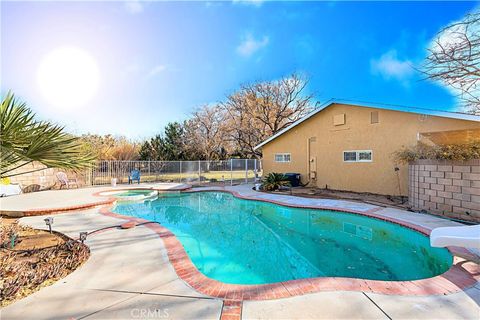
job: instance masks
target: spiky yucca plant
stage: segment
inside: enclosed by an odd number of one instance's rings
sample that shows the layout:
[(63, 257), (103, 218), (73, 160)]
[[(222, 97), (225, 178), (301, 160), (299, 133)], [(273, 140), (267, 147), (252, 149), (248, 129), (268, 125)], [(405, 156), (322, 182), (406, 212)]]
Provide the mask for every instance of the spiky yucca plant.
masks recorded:
[(44, 121), (35, 120), (35, 114), (27, 107), (25, 103), (17, 101), (13, 94), (9, 92), (2, 100), (0, 111), (0, 178), (4, 178), (16, 175), (12, 171), (33, 162), (37, 161), (48, 167), (77, 170), (86, 168), (92, 165), (94, 158), (91, 154), (85, 152), (80, 139), (64, 132), (64, 127)]
[(290, 182), (284, 174), (278, 173), (269, 173), (262, 181), (262, 187), (264, 190), (271, 191), (277, 190), (284, 186), (290, 186)]

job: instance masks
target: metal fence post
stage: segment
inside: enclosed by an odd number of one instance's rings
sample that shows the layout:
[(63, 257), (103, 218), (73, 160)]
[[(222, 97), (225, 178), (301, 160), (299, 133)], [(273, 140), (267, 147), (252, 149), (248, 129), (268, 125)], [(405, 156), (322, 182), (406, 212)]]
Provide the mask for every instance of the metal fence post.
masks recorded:
[(248, 159), (245, 159), (245, 183), (248, 183)]
[(179, 181), (181, 184), (182, 180), (182, 165), (183, 161), (179, 161)]
[(148, 175), (150, 179), (151, 173), (150, 159), (148, 162)]
[(233, 159), (230, 159), (230, 170), (231, 182), (231, 186), (233, 186)]
[(199, 184), (201, 184), (201, 162), (202, 161), (198, 160), (198, 170), (199, 180)]

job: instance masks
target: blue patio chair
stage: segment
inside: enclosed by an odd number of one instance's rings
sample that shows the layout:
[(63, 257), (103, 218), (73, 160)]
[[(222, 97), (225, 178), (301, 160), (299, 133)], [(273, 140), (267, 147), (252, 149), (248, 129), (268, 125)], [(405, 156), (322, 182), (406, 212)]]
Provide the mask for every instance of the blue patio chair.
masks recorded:
[(140, 171), (136, 169), (133, 169), (128, 177), (128, 182), (129, 184), (135, 182), (133, 181), (137, 181), (139, 185), (140, 181)]

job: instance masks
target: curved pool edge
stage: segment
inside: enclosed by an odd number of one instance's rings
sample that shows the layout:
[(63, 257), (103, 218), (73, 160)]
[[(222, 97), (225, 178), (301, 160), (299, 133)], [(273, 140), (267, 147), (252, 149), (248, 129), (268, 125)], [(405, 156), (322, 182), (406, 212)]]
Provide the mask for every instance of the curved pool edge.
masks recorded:
[(144, 190), (149, 190), (161, 192), (177, 192), (186, 191), (192, 188), (192, 186), (188, 184), (182, 184), (180, 186), (168, 189), (164, 189), (160, 186), (146, 186), (122, 187), (93, 192), (91, 195), (93, 196), (105, 198), (97, 201), (87, 200), (81, 203), (69, 205), (60, 205), (56, 207), (48, 207), (28, 209), (10, 209), (0, 208), (0, 214), (5, 216), (17, 218), (43, 215), (50, 214), (56, 214), (70, 212), (95, 208), (115, 203), (119, 199), (106, 195), (101, 195), (101, 193), (112, 191)]
[(19, 210), (0, 210), (0, 214), (11, 217), (18, 218), (36, 216), (44, 215), (49, 214), (56, 214), (75, 211), (84, 210), (107, 205), (111, 205), (116, 202), (116, 198), (110, 197), (104, 200), (89, 202), (76, 205), (58, 207), (44, 208), (33, 209)]
[[(268, 284), (248, 285), (241, 285), (224, 283), (206, 276), (197, 269), (189, 257), (181, 243), (171, 231), (160, 224), (144, 219), (121, 215), (113, 212), (114, 203), (101, 208), (99, 212), (104, 215), (134, 222), (138, 224), (143, 223), (161, 238), (166, 249), (168, 257), (178, 277), (199, 292), (213, 297), (231, 300), (267, 300), (284, 298), (318, 292), (329, 291), (356, 291), (392, 295), (444, 295), (459, 292), (475, 285), (480, 278), (479, 266), (456, 255), (469, 252), (462, 248), (451, 247), (447, 248), (453, 256), (454, 261), (450, 269), (440, 275), (430, 278), (408, 281), (386, 281), (351, 278), (329, 277), (308, 278)], [(209, 189), (207, 190), (188, 190), (183, 192), (187, 193), (196, 192), (224, 192), (229, 193), (238, 198), (248, 200), (268, 202), (290, 207), (340, 211), (348, 213), (357, 214), (397, 224), (429, 236), (430, 230), (418, 225), (400, 220), (374, 214), (383, 208), (379, 207), (365, 211), (358, 211), (345, 208), (297, 205), (269, 199), (252, 198), (231, 190), (219, 189)]]
[[(120, 190), (108, 191), (103, 191), (96, 194), (94, 195), (98, 195), (104, 197), (114, 197), (116, 200), (121, 201), (128, 201), (133, 202), (146, 200), (158, 196), (159, 192), (158, 190), (150, 189), (118, 189)], [(120, 194), (122, 194), (131, 191), (138, 191), (149, 192), (146, 194), (140, 194), (132, 196), (124, 196)]]
[(130, 186), (125, 186), (113, 187), (109, 189), (98, 191), (93, 193), (92, 196), (105, 197), (109, 196), (104, 194), (107, 193), (113, 192), (132, 191), (139, 191), (146, 190), (157, 191), (158, 193), (177, 192), (187, 192), (191, 190), (192, 189), (192, 185), (187, 184), (183, 184), (169, 189), (164, 189), (159, 186), (160, 187), (152, 186), (141, 186), (143, 185), (128, 187)]

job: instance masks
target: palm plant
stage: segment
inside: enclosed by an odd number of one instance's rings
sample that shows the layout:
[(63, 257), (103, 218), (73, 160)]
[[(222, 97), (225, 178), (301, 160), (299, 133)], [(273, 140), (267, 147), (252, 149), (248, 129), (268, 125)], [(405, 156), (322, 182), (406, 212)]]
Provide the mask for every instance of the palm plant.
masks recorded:
[(279, 173), (273, 173), (275, 172), (267, 174), (267, 175), (262, 181), (262, 187), (264, 190), (271, 191), (278, 190), (282, 187), (286, 186), (290, 186), (290, 182), (287, 177), (283, 174)]
[(77, 170), (86, 168), (92, 165), (94, 158), (91, 154), (85, 152), (80, 139), (64, 132), (64, 127), (47, 122), (35, 120), (35, 114), (27, 107), (25, 103), (17, 101), (12, 93), (9, 92), (2, 101), (0, 109), (0, 178), (4, 178), (19, 175), (19, 173), (14, 174), (13, 171), (32, 162), (37, 161), (48, 167)]

